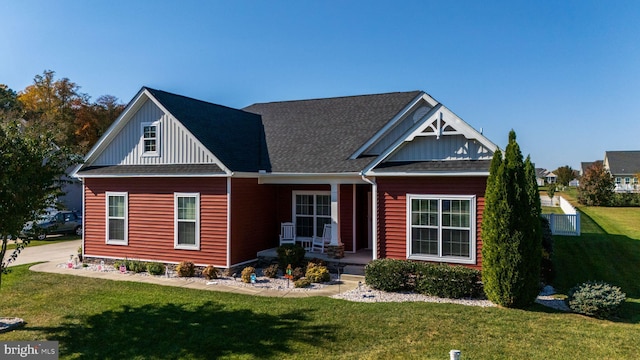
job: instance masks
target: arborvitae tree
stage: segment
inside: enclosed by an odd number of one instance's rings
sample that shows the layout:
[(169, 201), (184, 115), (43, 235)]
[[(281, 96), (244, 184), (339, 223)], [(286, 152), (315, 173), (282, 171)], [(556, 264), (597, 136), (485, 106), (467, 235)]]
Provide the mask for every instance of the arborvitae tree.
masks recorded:
[(485, 195), (485, 209), (483, 215), (482, 234), (483, 246), (482, 253), (483, 257), (482, 270), (485, 293), (491, 302), (508, 307), (525, 307), (534, 301), (538, 292), (541, 256), (540, 205), (535, 179), (535, 171), (530, 161), (525, 164), (513, 129), (509, 135), (509, 143), (506, 149), (504, 158), (499, 150), (494, 153)]

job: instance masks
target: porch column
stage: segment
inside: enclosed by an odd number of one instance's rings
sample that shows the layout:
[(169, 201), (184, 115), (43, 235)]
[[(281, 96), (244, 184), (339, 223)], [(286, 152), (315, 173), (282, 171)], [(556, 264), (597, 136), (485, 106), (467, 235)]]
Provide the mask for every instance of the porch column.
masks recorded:
[(339, 193), (339, 184), (335, 183), (331, 183), (331, 229), (331, 239), (330, 246), (337, 246), (341, 244), (339, 237), (339, 231), (338, 227), (339, 217), (339, 209), (338, 205)]

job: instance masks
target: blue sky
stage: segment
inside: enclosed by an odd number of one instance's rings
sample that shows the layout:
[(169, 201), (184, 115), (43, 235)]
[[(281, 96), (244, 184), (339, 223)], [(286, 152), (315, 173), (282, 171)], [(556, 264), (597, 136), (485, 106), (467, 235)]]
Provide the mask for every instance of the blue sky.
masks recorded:
[(504, 149), (510, 128), (515, 130), (524, 155), (530, 154), (537, 166), (552, 169), (566, 164), (579, 169), (580, 162), (602, 159), (606, 150), (640, 150), (640, 1), (196, 1), (60, 1), (0, 0), (0, 82), (17, 91), (31, 84), (34, 76), (50, 69), (76, 83), (94, 99), (108, 93), (127, 103), (143, 85), (233, 107), (242, 107), (259, 102), (416, 90), (426, 91)]

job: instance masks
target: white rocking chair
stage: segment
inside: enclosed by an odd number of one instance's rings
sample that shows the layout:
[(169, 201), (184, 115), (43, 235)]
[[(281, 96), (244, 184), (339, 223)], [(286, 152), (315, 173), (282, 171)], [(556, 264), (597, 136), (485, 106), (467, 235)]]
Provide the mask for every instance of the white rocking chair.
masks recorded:
[(314, 236), (312, 243), (312, 245), (311, 252), (315, 252), (316, 250), (320, 250), (321, 253), (324, 253), (324, 250), (325, 246), (330, 244), (331, 240), (331, 224), (325, 224), (323, 230), (323, 232), (322, 237), (318, 237)]
[(281, 246), (287, 244), (295, 244), (296, 240), (294, 223), (290, 222), (285, 222), (281, 224), (281, 231), (279, 239), (280, 245)]

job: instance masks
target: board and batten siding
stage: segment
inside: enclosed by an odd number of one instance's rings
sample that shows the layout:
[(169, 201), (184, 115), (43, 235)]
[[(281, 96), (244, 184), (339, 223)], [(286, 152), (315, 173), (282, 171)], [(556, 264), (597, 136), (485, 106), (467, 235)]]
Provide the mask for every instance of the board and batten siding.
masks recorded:
[[(199, 265), (213, 265), (226, 268), (227, 240), (227, 189), (226, 178), (138, 178), (104, 179), (86, 178), (85, 183), (84, 252), (86, 257), (132, 259), (176, 263), (183, 261), (191, 261)], [(174, 192), (192, 192), (200, 194), (200, 250), (174, 250)], [(106, 245), (106, 215), (105, 192), (128, 192), (128, 245)]]
[(344, 246), (344, 250), (348, 252), (354, 251), (353, 237), (354, 227), (354, 197), (355, 195), (353, 190), (354, 186), (350, 184), (341, 184), (339, 192), (339, 214), (340, 224), (339, 222), (340, 239)]
[(407, 241), (407, 194), (442, 195), (476, 195), (476, 264), (465, 266), (481, 270), (482, 259), (481, 250), (482, 246), (481, 231), (482, 215), (484, 208), (484, 197), (487, 177), (416, 177), (412, 178), (386, 177), (377, 178), (378, 190), (378, 253), (380, 258), (407, 259)]
[[(136, 112), (107, 147), (92, 164), (96, 166), (117, 165), (146, 165), (169, 164), (197, 164), (216, 163), (215, 158), (183, 125), (169, 114), (164, 113), (153, 101), (148, 99)], [(159, 156), (142, 156), (142, 124), (158, 122), (159, 130)]]

